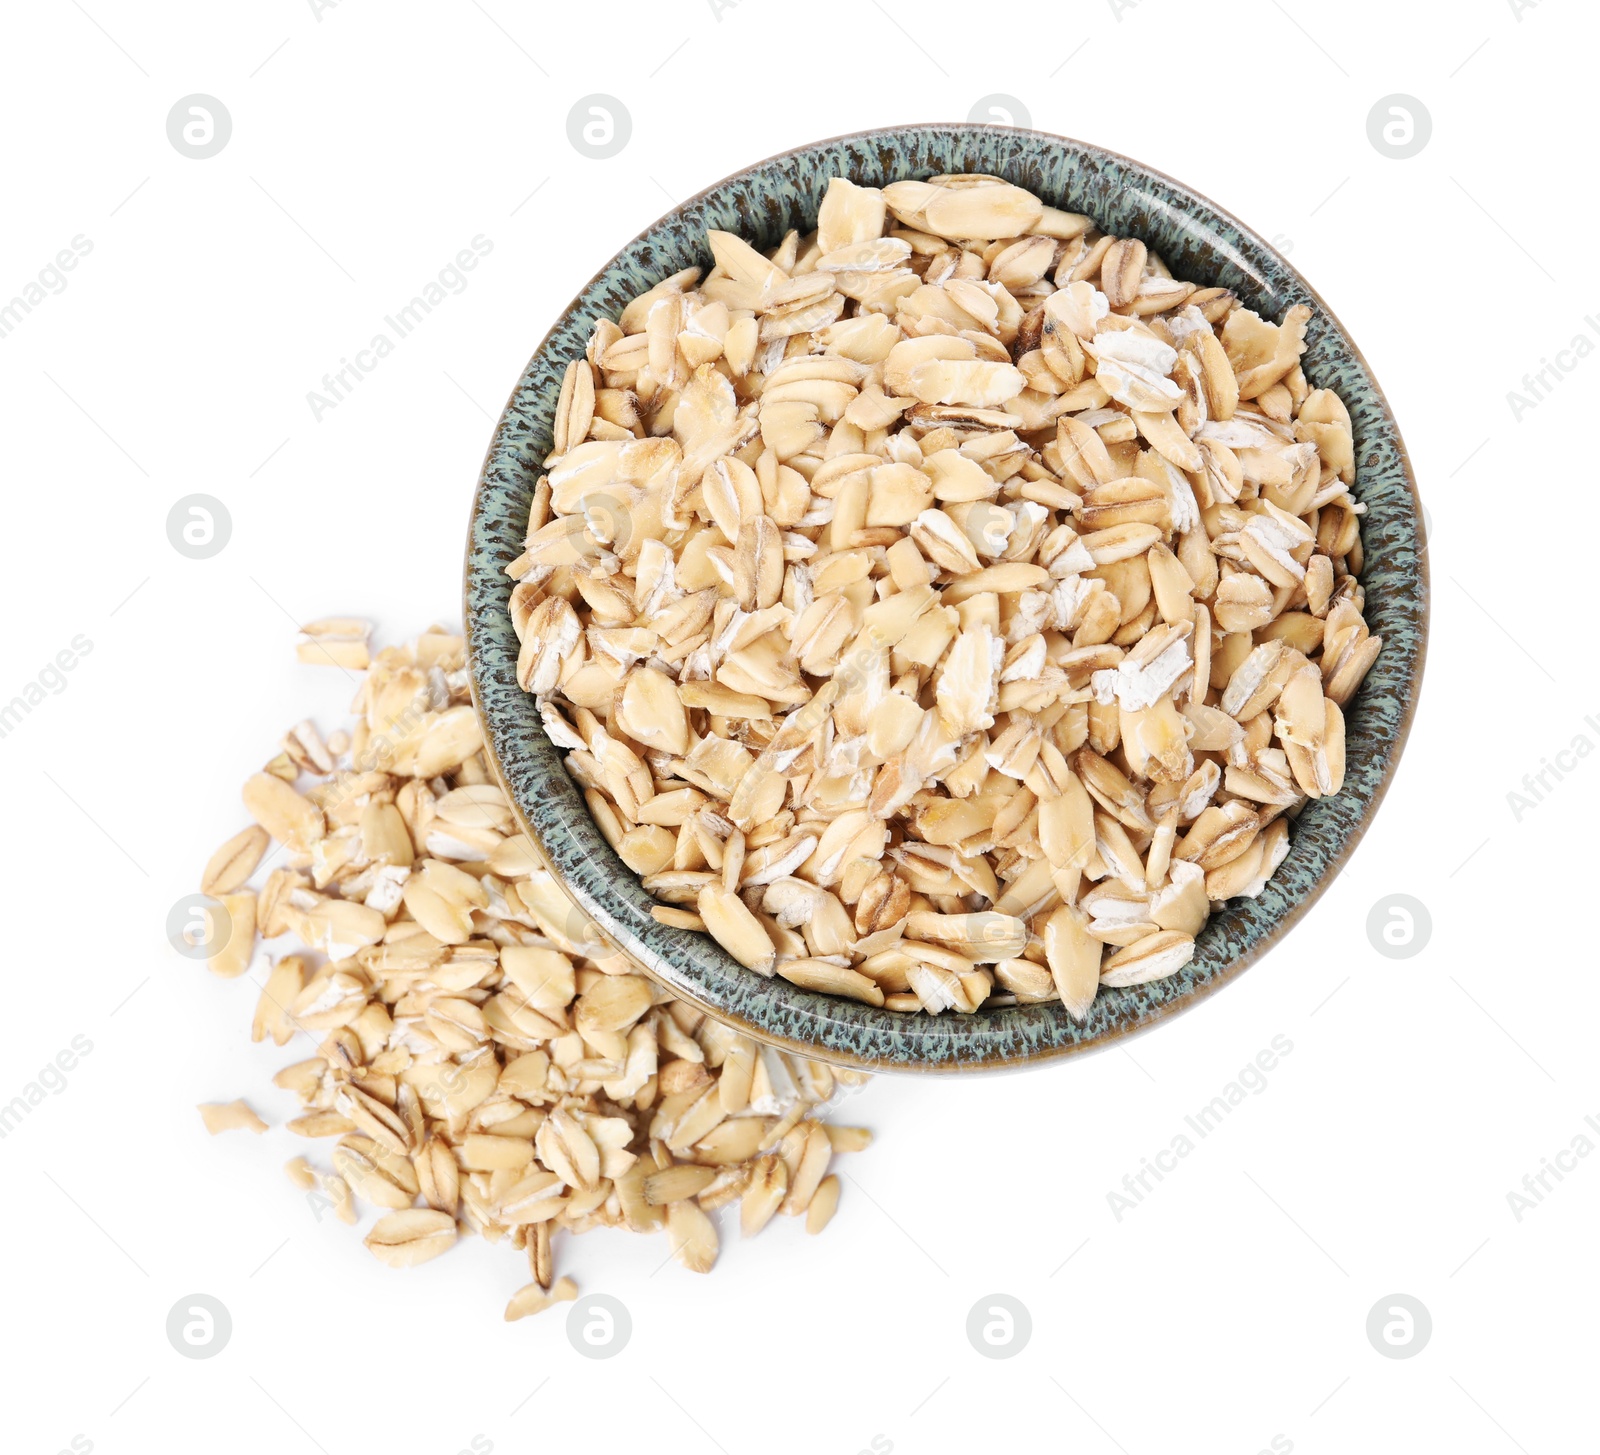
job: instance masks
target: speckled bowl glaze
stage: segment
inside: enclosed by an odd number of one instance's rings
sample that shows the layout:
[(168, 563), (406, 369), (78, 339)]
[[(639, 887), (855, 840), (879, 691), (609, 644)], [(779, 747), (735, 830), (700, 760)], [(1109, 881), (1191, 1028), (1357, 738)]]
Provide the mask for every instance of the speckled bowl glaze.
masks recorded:
[[(1341, 325), (1297, 271), (1254, 232), (1193, 191), (1137, 162), (1080, 142), (1027, 130), (971, 124), (924, 124), (854, 134), (787, 151), (717, 183), (667, 214), (619, 252), (580, 293), (536, 349), (497, 426), (474, 498), (466, 558), (465, 613), (473, 688), (488, 752), (526, 829), (584, 917), (591, 916), (605, 938), (679, 995), (757, 1038), (824, 1060), (876, 1070), (958, 1071), (1036, 1063), (1107, 1044), (1177, 1014), (1243, 971), (1286, 933), (1333, 878), (1366, 828), (1395, 770), (1416, 706), (1427, 633), (1428, 589), (1419, 500), (1399, 431), (1372, 373)], [(1196, 958), (1178, 974), (1150, 984), (1101, 991), (1082, 1026), (1056, 1004), (1010, 1007), (968, 1016), (902, 1015), (808, 991), (743, 969), (707, 935), (661, 926), (649, 914), (653, 902), (604, 840), (514, 675), (519, 644), (509, 616), (506, 565), (521, 552), (532, 491), (551, 443), (552, 419), (565, 362), (582, 354), (592, 326), (664, 277), (691, 264), (711, 265), (705, 230), (727, 229), (769, 248), (789, 229), (812, 230), (827, 180), (837, 173), (871, 186), (935, 173), (992, 173), (1034, 191), (1050, 204), (1089, 214), (1106, 230), (1147, 240), (1180, 279), (1232, 288), (1247, 306), (1274, 320), (1301, 301), (1314, 309), (1302, 366), (1311, 384), (1337, 389), (1352, 416), (1364, 519), (1366, 617), (1385, 647), (1347, 712), (1347, 770), (1342, 794), (1308, 804), (1293, 825), (1291, 851), (1259, 897), (1220, 905), (1199, 938)]]

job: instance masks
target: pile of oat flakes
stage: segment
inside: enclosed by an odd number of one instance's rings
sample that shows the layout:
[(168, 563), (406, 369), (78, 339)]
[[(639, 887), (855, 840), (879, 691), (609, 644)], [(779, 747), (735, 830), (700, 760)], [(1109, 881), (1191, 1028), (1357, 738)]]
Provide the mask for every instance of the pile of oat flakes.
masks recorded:
[[(468, 691), (462, 638), (438, 628), (369, 658), (366, 622), (340, 618), (306, 627), (301, 658), (363, 672), (351, 729), (324, 737), (310, 720), (299, 723), (242, 793), (252, 824), (214, 853), (200, 887), (212, 899), (209, 968), (227, 978), (256, 972), (260, 940), (276, 942), (263, 977), (251, 1037), (284, 1046), (303, 1036), (309, 1054), (274, 1079), (302, 1105), (286, 1130), (329, 1147), (326, 1166), (296, 1156), (286, 1170), (354, 1224), (360, 1202), (381, 1212), (365, 1243), (387, 1265), (411, 1267), (445, 1252), (465, 1230), (525, 1253), (531, 1280), (509, 1299), (507, 1320), (535, 1313), (577, 1293), (571, 1279), (554, 1277), (555, 1234), (609, 1227), (665, 1232), (679, 1263), (708, 1272), (719, 1251), (714, 1210), (737, 1201), (743, 1235), (754, 1235), (780, 1210), (821, 1231), (840, 1197), (831, 1154), (865, 1147), (868, 1132), (822, 1121), (829, 1098), (867, 1078), (769, 1049), (710, 1020), (612, 957), (539, 863), (489, 772)], [(201, 1108), (210, 1131), (267, 1128), (246, 1104)]]

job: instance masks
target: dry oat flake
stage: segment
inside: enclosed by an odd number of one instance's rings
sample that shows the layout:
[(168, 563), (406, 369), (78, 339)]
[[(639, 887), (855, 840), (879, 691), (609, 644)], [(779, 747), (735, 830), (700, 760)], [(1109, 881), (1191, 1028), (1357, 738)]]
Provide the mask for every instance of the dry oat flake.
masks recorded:
[(1275, 322), (1242, 307), (1231, 292), (1175, 280), (1158, 255), (990, 175), (951, 175), (872, 188), (833, 178), (812, 234), (790, 233), (767, 254), (726, 231), (707, 235), (714, 266), (675, 273), (596, 326), (583, 357), (568, 363), (523, 553), (508, 569), (519, 675), (602, 831), (672, 925), (706, 930), (749, 970), (895, 1011), (933, 1013), (1057, 999), (1081, 1021), (1099, 989), (1156, 980), (1186, 965), (1213, 904), (1259, 893), (1287, 852), (1292, 818), (1306, 799), (1339, 793), (1345, 771), (1343, 710), (1383, 645), (1363, 621), (1362, 552), (1350, 415), (1333, 390), (1311, 388), (1300, 367), (1311, 310), (1298, 304)]

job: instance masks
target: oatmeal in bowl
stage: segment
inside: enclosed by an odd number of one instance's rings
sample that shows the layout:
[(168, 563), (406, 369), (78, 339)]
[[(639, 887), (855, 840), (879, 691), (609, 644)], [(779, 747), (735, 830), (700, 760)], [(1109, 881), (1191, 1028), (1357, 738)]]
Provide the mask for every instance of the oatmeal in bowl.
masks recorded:
[[(1362, 707), (1369, 673), (1408, 715), (1422, 648), (1415, 614), (1398, 611), (1399, 640), (1368, 612), (1373, 495), (1383, 513), (1387, 606), (1414, 606), (1421, 578), (1411, 489), (1393, 425), (1353, 349), (1299, 278), (1252, 237), (1195, 251), (1196, 219), (1151, 206), (1130, 226), (1128, 188), (1108, 189), (1090, 148), (1056, 158), (1087, 170), (1063, 192), (1016, 154), (1077, 145), (998, 128), (926, 128), (924, 162), (960, 151), (962, 134), (986, 136), (991, 165), (867, 167), (845, 141), (816, 147), (793, 184), (815, 202), (775, 233), (717, 225), (710, 202), (676, 213), (670, 239), (701, 257), (631, 290), (605, 273), (536, 359), (549, 424), (536, 460), (517, 450), (517, 484), (486, 472), (485, 489), (519, 490), (527, 511), (509, 557), (504, 521), (493, 532), (500, 587), (469, 553), (469, 607), (500, 612), (498, 640), (474, 665), (489, 742), (536, 841), (598, 929), (704, 1007), (770, 1038), (863, 1064), (964, 1066), (1052, 1055), (1136, 1027), (1225, 977), (1315, 895), (1316, 860), (1347, 850), (1394, 763), (1396, 735)], [(493, 719), (512, 712), (544, 739), (540, 789), (520, 788), (509, 737)], [(1266, 256), (1259, 271), (1227, 272), (1246, 242)], [(522, 427), (515, 397), (496, 448)], [(585, 848), (567, 840), (582, 816), (594, 834)]]

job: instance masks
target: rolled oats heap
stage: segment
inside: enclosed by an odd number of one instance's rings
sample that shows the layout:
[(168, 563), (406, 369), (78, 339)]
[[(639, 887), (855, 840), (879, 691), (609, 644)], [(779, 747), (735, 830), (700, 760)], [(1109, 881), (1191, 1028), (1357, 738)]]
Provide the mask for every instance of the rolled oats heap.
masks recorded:
[[(743, 1235), (752, 1236), (781, 1210), (817, 1232), (831, 1219), (840, 1191), (830, 1156), (867, 1146), (866, 1130), (824, 1124), (825, 1102), (868, 1078), (761, 1046), (673, 997), (606, 949), (542, 867), (489, 772), (468, 690), (462, 638), (437, 628), (372, 658), (355, 700), (353, 729), (324, 738), (312, 721), (299, 723), (242, 794), (254, 824), (216, 850), (201, 879), (211, 903), (210, 969), (229, 978), (253, 971), (259, 939), (293, 941), (261, 974), (251, 1039), (283, 1046), (303, 1035), (312, 1053), (274, 1078), (302, 1104), (287, 1131), (331, 1146), (326, 1167), (296, 1156), (286, 1172), (351, 1224), (362, 1202), (381, 1213), (364, 1242), (387, 1265), (413, 1267), (449, 1249), (462, 1231), (509, 1244), (526, 1254), (531, 1280), (511, 1297), (504, 1316), (517, 1320), (577, 1294), (572, 1279), (554, 1277), (555, 1234), (609, 1227), (667, 1234), (674, 1257), (691, 1271), (708, 1272), (719, 1250), (715, 1210), (737, 1201)], [(308, 626), (301, 659), (367, 669), (366, 623), (343, 619)], [(200, 1107), (209, 1131), (267, 1128), (246, 1103)]]
[(596, 326), (583, 357), (569, 363), (509, 602), (521, 645), (518, 674), (608, 841), (657, 901), (662, 922), (707, 931), (750, 970), (893, 1010), (934, 1012), (1057, 999), (1081, 1021), (1098, 990), (1166, 977), (1187, 963), (1213, 903), (1259, 893), (1288, 850), (1290, 818), (1307, 799), (1338, 793), (1344, 776), (1344, 705), (1382, 647), (1365, 624), (1351, 417), (1335, 392), (1311, 387), (1300, 368), (1310, 309), (1263, 320), (1227, 290), (1178, 281), (1140, 239), (1115, 237), (995, 176), (952, 175), (871, 188), (832, 178), (813, 234), (790, 233), (769, 254), (722, 230), (707, 235), (715, 267), (675, 273)]

